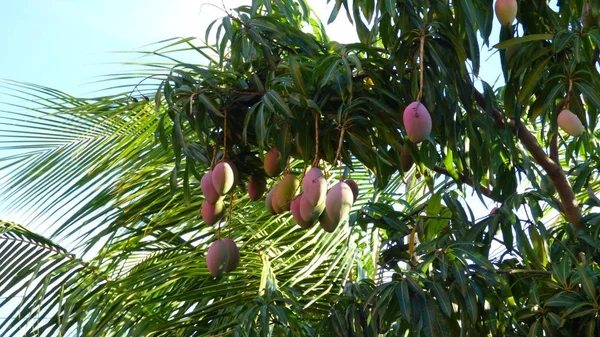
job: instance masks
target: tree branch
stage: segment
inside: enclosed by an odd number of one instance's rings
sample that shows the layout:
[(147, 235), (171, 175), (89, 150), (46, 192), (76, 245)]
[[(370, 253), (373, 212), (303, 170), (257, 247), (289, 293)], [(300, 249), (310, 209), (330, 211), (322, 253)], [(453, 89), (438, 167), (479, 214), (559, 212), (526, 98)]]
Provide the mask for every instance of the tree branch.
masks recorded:
[(550, 150), (550, 157), (555, 163), (559, 164), (558, 149), (558, 131), (554, 129), (553, 134), (553, 135), (551, 139)]
[[(486, 187), (480, 184), (479, 189), (484, 196), (488, 197), (488, 198), (497, 202), (501, 202), (501, 200), (494, 196), (493, 195), (491, 190), (490, 190)], [(458, 173), (459, 179), (461, 182), (470, 186), (475, 189), (475, 184), (471, 178), (470, 177), (460, 173)], [(449, 171), (444, 168), (435, 166), (437, 167), (434, 167), (434, 171), (440, 174), (442, 174), (451, 177), (453, 176), (449, 173)]]
[[(503, 128), (508, 127), (514, 133), (531, 155), (536, 163), (542, 167), (556, 188), (561, 200), (562, 208), (566, 217), (569, 222), (579, 229), (585, 227), (581, 222), (581, 213), (572, 188), (559, 163), (554, 161), (546, 154), (541, 146), (531, 132), (522, 124), (520, 120), (513, 120), (507, 117), (499, 110), (494, 108), (492, 112), (492, 116), (497, 128)], [(474, 86), (469, 78), (466, 82), (470, 85), (475, 96), (475, 100), (481, 109), (485, 110), (485, 98)]]
[(516, 274), (535, 275), (549, 276), (553, 274), (552, 273), (551, 271), (541, 270), (521, 269), (496, 269), (493, 271), (497, 273), (510, 274)]

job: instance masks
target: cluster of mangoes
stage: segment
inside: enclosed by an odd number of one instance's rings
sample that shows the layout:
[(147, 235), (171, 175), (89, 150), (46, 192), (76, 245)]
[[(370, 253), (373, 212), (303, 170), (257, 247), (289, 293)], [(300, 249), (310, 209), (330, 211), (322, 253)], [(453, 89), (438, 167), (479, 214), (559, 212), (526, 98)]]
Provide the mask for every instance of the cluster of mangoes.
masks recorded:
[[(338, 182), (328, 191), (328, 183), (323, 173), (318, 167), (314, 166), (305, 173), (301, 184), (299, 179), (291, 172), (285, 173), (283, 178), (266, 194), (265, 205), (270, 214), (281, 214), (290, 211), (295, 222), (302, 228), (311, 228), (318, 220), (321, 227), (328, 232), (333, 232), (337, 226), (347, 219), (351, 208), (358, 195), (358, 187), (355, 181), (349, 180)], [(270, 177), (277, 177), (282, 173), (280, 167), (281, 156), (277, 148), (272, 147), (265, 157), (264, 166), (266, 174)], [(303, 186), (300, 192), (300, 185)]]
[[(201, 207), (202, 218), (206, 224), (212, 226), (219, 222), (223, 217), (225, 213), (224, 197), (230, 192), (238, 178), (237, 169), (231, 160), (225, 159), (217, 164), (202, 177), (200, 184), (205, 199)], [(240, 257), (239, 250), (233, 239), (227, 238), (228, 239), (214, 241), (209, 247), (206, 257), (206, 260), (209, 271), (215, 277), (221, 276), (223, 272), (229, 272), (234, 270), (239, 263)]]
[[(302, 180), (302, 191), (300, 191), (300, 181), (292, 172), (286, 172), (283, 176), (266, 195), (265, 204), (268, 211), (272, 214), (281, 214), (290, 211), (295, 222), (302, 228), (308, 228), (312, 226), (318, 221), (321, 227), (328, 232), (332, 232), (348, 218), (350, 210), (359, 193), (358, 185), (351, 179), (335, 183), (328, 192), (327, 180), (321, 170), (317, 167), (312, 167), (307, 171)], [(213, 169), (208, 171), (201, 179), (201, 188), (205, 198), (201, 208), (202, 217), (205, 223), (212, 226), (220, 222), (225, 214), (224, 196), (231, 191), (237, 180), (237, 170), (235, 166), (230, 160), (223, 159)], [(209, 272), (216, 277), (233, 270), (238, 266), (240, 257), (238, 248), (232, 239), (216, 240), (210, 245), (206, 257)], [(263, 164), (265, 173), (268, 177), (275, 178), (282, 174), (281, 161), (281, 155), (277, 148), (273, 147), (267, 152)], [(266, 179), (261, 175), (255, 174), (250, 177), (247, 190), (250, 200), (257, 201), (261, 199), (266, 192), (267, 184)]]

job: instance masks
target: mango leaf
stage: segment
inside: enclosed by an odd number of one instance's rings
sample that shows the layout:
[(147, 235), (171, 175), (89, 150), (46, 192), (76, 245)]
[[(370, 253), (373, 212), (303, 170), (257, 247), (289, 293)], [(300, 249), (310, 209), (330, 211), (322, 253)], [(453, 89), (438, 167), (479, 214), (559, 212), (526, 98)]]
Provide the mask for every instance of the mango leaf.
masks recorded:
[(510, 46), (518, 45), (526, 42), (539, 41), (548, 40), (552, 40), (554, 36), (553, 34), (529, 34), (522, 37), (513, 38), (502, 41), (492, 47), (499, 49), (504, 49)]

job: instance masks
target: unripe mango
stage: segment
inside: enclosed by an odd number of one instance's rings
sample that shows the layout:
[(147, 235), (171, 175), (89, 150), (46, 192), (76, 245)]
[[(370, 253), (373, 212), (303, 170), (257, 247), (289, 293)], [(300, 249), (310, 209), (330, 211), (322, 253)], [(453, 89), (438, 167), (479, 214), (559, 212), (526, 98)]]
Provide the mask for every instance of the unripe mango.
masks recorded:
[(268, 212), (273, 215), (277, 214), (276, 210), (274, 209), (273, 202), (273, 196), (275, 189), (271, 189), (267, 194), (267, 195), (265, 199), (265, 205)]
[(508, 62), (510, 62), (511, 59), (515, 54), (518, 51), (520, 44), (513, 44), (515, 45), (508, 46), (505, 50), (505, 57)]
[(230, 191), (233, 186), (235, 179), (234, 168), (231, 166), (234, 164), (229, 161), (221, 161), (213, 168), (211, 179), (216, 192), (222, 196), (226, 194)]
[(289, 210), (289, 203), (287, 204), (281, 205), (276, 197), (278, 189), (280, 185), (281, 184), (277, 184), (273, 189), (273, 193), (271, 198), (271, 202), (273, 210), (276, 214), (281, 214), (285, 212), (287, 210)]
[(266, 190), (266, 181), (263, 176), (256, 175), (252, 175), (250, 179), (248, 186), (248, 193), (250, 200), (255, 201), (259, 200), (262, 197)]
[(333, 222), (328, 216), (326, 212), (323, 212), (319, 218), (319, 224), (322, 229), (327, 232), (330, 233), (334, 232), (338, 225), (338, 224)]
[(327, 182), (321, 170), (317, 167), (312, 167), (305, 175), (302, 182), (303, 186), (303, 192), (304, 196), (310, 204), (315, 205), (322, 203), (325, 200), (327, 192)]
[(414, 162), (407, 145), (404, 145), (401, 152), (400, 157), (401, 167), (404, 172), (406, 172), (410, 170)]
[(309, 228), (314, 224), (315, 220), (309, 221), (304, 220), (302, 216), (301, 217), (300, 208), (301, 200), (305, 197), (301, 194), (295, 198), (291, 203), (290, 208), (294, 221), (302, 228)]
[(213, 183), (212, 178), (213, 170), (209, 170), (201, 179), (201, 189), (205, 198), (205, 200), (211, 203), (215, 203), (223, 199), (223, 197), (217, 193)]
[(264, 160), (264, 168), (265, 172), (269, 177), (273, 177), (277, 176), (281, 174), (281, 155), (279, 151), (276, 147), (272, 147), (267, 153)]
[(353, 196), (353, 202), (355, 202), (358, 196), (359, 192), (359, 188), (357, 184), (354, 180), (350, 179), (344, 181), (350, 188), (352, 192)]
[(239, 264), (240, 260), (240, 255), (239, 250), (237, 246), (234, 241), (230, 238), (227, 238), (221, 241), (226, 245), (226, 246), (228, 250), (228, 258), (226, 266), (224, 267), (224, 271), (226, 272), (230, 272), (236, 269)]
[(206, 256), (206, 260), (208, 269), (212, 276), (217, 277), (221, 276), (228, 262), (229, 258), (229, 251), (227, 245), (221, 240), (217, 240), (212, 243), (209, 247)]
[(351, 188), (345, 182), (337, 182), (330, 190), (327, 195), (326, 199), (325, 212), (328, 218), (336, 227), (345, 220), (348, 216), (353, 203), (353, 196)]
[(559, 114), (557, 120), (558, 125), (562, 129), (568, 134), (572, 136), (579, 136), (584, 133), (584, 128), (581, 122), (578, 117), (569, 110), (564, 108)]
[(205, 200), (202, 204), (201, 208), (202, 218), (207, 225), (212, 226), (217, 223), (221, 220), (225, 212), (225, 207), (223, 201), (218, 201), (215, 203), (211, 203)]
[(414, 143), (418, 143), (424, 140), (431, 133), (432, 125), (431, 117), (428, 110), (420, 101), (416, 101), (409, 104), (405, 109), (403, 113), (403, 121), (408, 138)]
[(288, 173), (278, 184), (274, 193), (274, 208), (276, 208), (275, 205), (276, 205), (284, 211), (290, 210), (290, 204), (300, 184), (299, 180), (298, 180), (294, 174)]
[(496, 16), (498, 20), (502, 26), (509, 26), (513, 22), (516, 17), (518, 8), (517, 1), (515, 0), (496, 0), (495, 7)]

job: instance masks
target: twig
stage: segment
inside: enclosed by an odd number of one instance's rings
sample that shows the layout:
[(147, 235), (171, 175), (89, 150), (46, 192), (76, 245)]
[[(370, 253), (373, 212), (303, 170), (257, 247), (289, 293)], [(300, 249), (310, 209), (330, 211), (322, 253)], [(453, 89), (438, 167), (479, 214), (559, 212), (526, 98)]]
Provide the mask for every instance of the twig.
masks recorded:
[(513, 274), (522, 274), (541, 275), (552, 275), (551, 271), (540, 270), (522, 269), (496, 269), (493, 271), (498, 273)]
[(216, 159), (217, 148), (217, 144), (216, 143), (213, 147), (213, 152), (210, 165), (210, 170), (212, 170), (214, 168)]
[(340, 182), (343, 178), (341, 172), (341, 159), (339, 159), (341, 150), (342, 145), (343, 141), (343, 136), (345, 131), (345, 127), (343, 126), (342, 125), (338, 144), (338, 145), (336, 153), (334, 160), (334, 163), (338, 161), (339, 160), (339, 168), (340, 172), (339, 176)]
[(319, 119), (319, 112), (317, 111), (316, 110), (314, 115), (315, 121), (315, 153), (314, 160), (312, 165), (313, 167), (317, 167), (318, 166), (319, 156), (319, 129), (318, 125)]
[[(499, 203), (502, 201), (498, 198), (493, 196), (493, 194), (491, 190), (490, 190), (486, 187), (480, 184), (479, 188), (482, 194), (490, 199), (491, 199)], [(471, 178), (463, 174), (459, 173), (458, 174), (458, 178), (461, 182), (466, 184), (472, 187), (473, 188), (475, 188), (475, 184)], [(451, 177), (453, 177), (452, 176), (447, 169), (440, 167), (435, 166), (434, 169), (435, 172)]]
[(419, 90), (416, 101), (420, 101), (421, 100), (423, 91), (424, 71), (424, 48), (425, 32), (423, 31), (420, 38), (420, 42), (419, 61), (419, 71), (420, 69), (419, 78)]
[(224, 112), (224, 121), (223, 134), (224, 132), (223, 141), (224, 142), (223, 149), (223, 155), (221, 159), (221, 161), (225, 160), (227, 153), (227, 109), (225, 109)]

